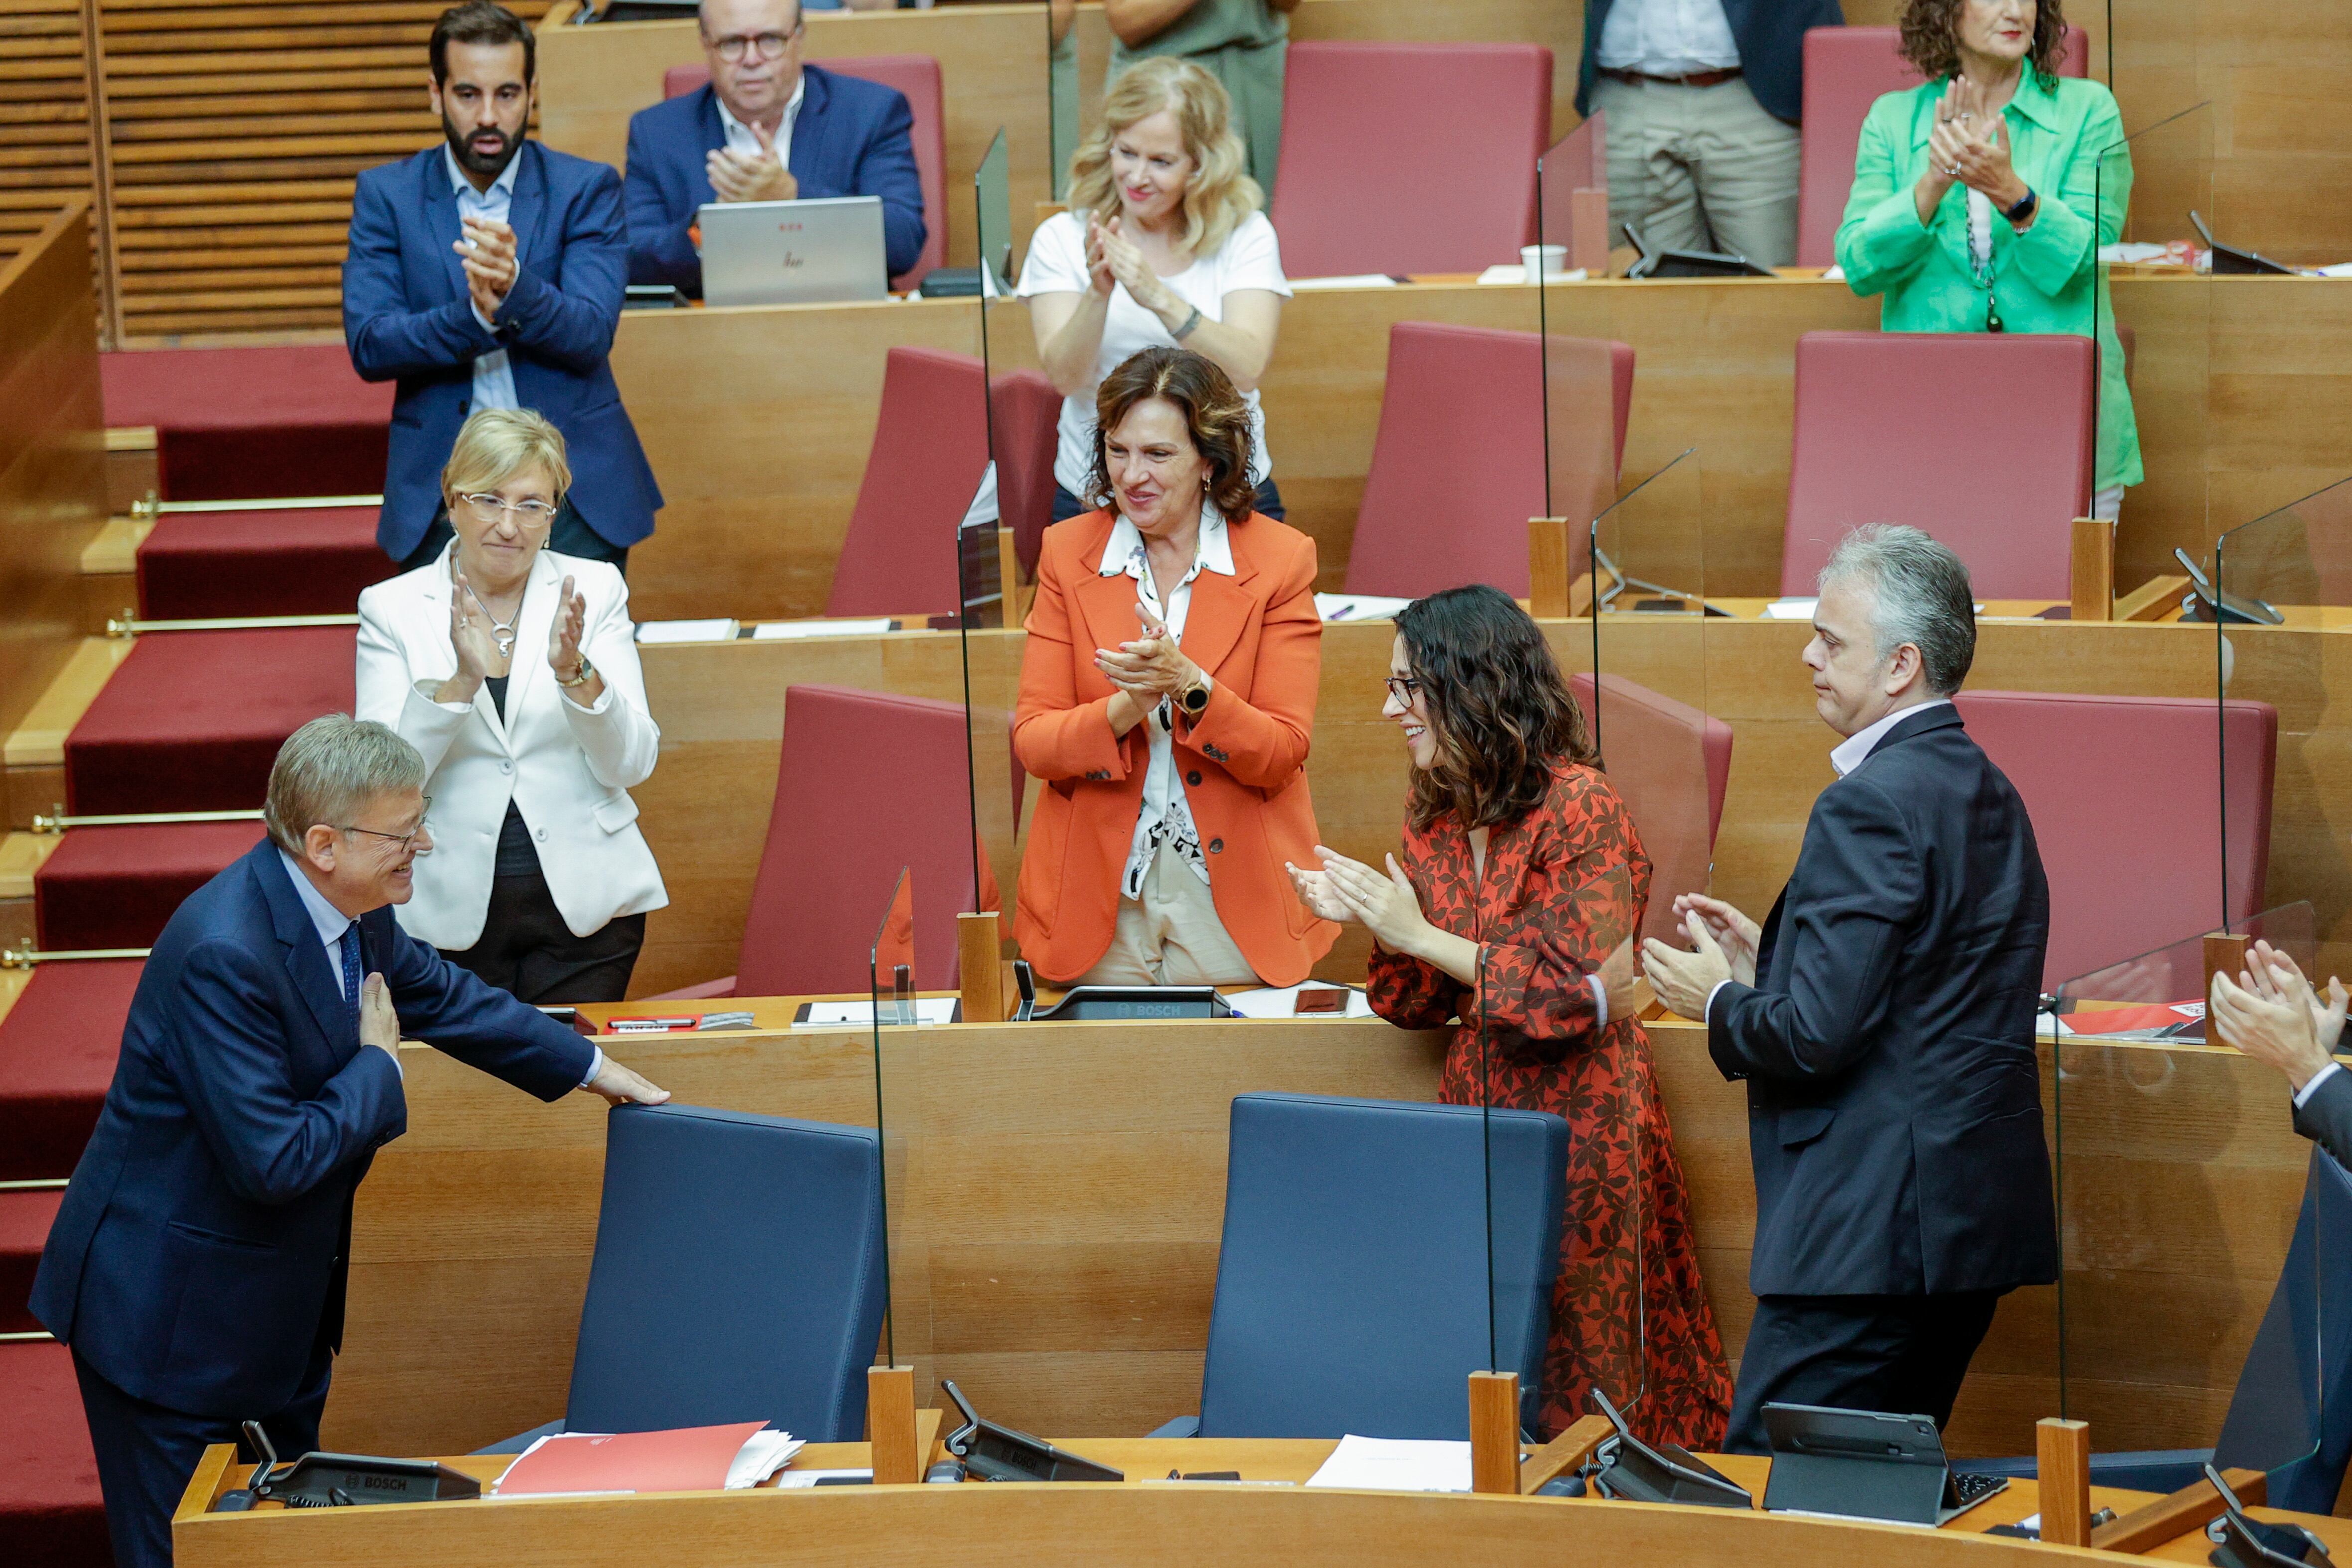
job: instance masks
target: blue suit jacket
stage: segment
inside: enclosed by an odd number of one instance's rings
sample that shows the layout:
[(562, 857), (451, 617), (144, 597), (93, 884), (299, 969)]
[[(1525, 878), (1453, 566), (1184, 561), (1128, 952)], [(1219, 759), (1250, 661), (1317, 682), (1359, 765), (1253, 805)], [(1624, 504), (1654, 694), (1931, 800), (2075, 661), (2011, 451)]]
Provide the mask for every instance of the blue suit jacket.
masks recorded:
[(498, 316), (496, 335), (483, 329), (473, 312), (456, 246), (462, 233), (442, 146), (359, 175), (342, 284), (348, 351), (361, 377), (398, 382), (378, 540), (395, 561), (420, 543), (441, 501), (439, 476), (472, 402), (472, 361), (487, 352), (508, 350), (519, 404), (547, 416), (565, 435), (573, 479), (571, 499), (596, 535), (626, 548), (650, 535), (662, 498), (609, 369), (608, 356), (622, 306), (626, 273), (626, 232), (617, 176), (610, 167), (523, 141), (508, 220), (518, 240), (519, 274)]
[[(398, 1068), (384, 1051), (362, 1049), (322, 945), (273, 842), (266, 839), (181, 905), (152, 948), (130, 1009), (115, 1078), (44, 1249), (31, 1302), (36, 1316), (117, 1387), (173, 1410), (217, 1418), (258, 1417), (281, 1408), (295, 1393), (316, 1343), (340, 1344), (352, 1197), (377, 1148), (405, 1130), (405, 1103)], [(400, 930), (388, 906), (361, 917), (363, 967), (383, 973), (404, 1030), (550, 1102), (578, 1086), (593, 1064), (593, 1047), (569, 1029), (481, 982)]]
[[(1721, 0), (1740, 57), (1743, 74), (1753, 95), (1768, 112), (1794, 125), (1801, 119), (1802, 37), (1807, 28), (1844, 25), (1840, 0)], [(1588, 0), (1576, 107), (1579, 114), (1588, 114), (1597, 72), (1599, 42), (1612, 0)]]
[[(793, 127), (788, 166), (804, 200), (872, 194), (882, 200), (887, 271), (894, 277), (910, 270), (919, 259), (927, 237), (920, 181), (911, 142), (912, 113), (906, 96), (896, 89), (804, 65), (805, 95)], [(639, 111), (631, 119), (625, 179), (631, 283), (670, 284), (698, 298), (701, 291), (700, 262), (687, 232), (701, 205), (717, 200), (705, 171), (707, 154), (726, 144), (715, 91), (709, 86)]]

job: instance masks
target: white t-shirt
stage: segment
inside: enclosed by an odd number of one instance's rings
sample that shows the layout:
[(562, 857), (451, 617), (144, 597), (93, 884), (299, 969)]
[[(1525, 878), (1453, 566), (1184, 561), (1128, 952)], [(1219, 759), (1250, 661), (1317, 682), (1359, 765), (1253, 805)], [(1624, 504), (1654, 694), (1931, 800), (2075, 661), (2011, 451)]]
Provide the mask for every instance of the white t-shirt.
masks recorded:
[[(1173, 345), (1174, 340), (1160, 318), (1135, 302), (1123, 285), (1114, 286), (1092, 376), (1080, 393), (1065, 398), (1059, 418), (1055, 478), (1066, 489), (1083, 497), (1092, 467), (1096, 392), (1104, 377), (1129, 357), (1148, 347)], [(1289, 298), (1292, 292), (1283, 274), (1275, 228), (1262, 213), (1253, 213), (1235, 227), (1219, 250), (1161, 281), (1209, 319), (1220, 320), (1226, 294), (1257, 288)], [(1048, 218), (1033, 234), (1017, 293), (1024, 298), (1048, 292), (1083, 292), (1092, 287), (1086, 262), (1085, 215), (1064, 212)], [(1261, 483), (1271, 471), (1257, 391), (1244, 394), (1251, 412), (1255, 453), (1249, 477)]]

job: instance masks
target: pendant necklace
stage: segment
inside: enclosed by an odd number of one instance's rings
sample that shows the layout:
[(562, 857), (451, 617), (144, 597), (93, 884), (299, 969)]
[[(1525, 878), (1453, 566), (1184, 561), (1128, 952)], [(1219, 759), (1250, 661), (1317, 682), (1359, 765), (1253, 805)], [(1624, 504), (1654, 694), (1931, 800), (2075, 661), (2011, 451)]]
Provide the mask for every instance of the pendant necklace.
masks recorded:
[(499, 656), (510, 660), (517, 640), (515, 626), (520, 615), (520, 602), (519, 598), (514, 614), (502, 623), (469, 581), (467, 591), (491, 623), (494, 644)]

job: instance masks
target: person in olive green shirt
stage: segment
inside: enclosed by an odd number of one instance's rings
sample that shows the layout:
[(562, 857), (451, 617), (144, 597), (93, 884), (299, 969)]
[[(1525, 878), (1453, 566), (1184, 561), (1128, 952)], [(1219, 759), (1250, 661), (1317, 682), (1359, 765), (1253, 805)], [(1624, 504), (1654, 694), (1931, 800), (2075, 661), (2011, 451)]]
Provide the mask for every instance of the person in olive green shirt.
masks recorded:
[(1248, 155), (1248, 173), (1271, 198), (1280, 142), (1283, 89), (1289, 26), (1288, 16), (1301, 0), (1105, 0), (1106, 19), (1115, 35), (1108, 75), (1113, 79), (1136, 59), (1157, 56), (1181, 56), (1193, 59), (1219, 79), (1233, 105), (1234, 128), (1243, 138)]
[(2123, 488), (2144, 478), (2125, 367), (2098, 248), (2119, 240), (2130, 194), (2131, 166), (2116, 101), (2104, 84), (2056, 75), (2065, 28), (2057, 0), (1909, 0), (1903, 28), (1905, 55), (1929, 78), (1916, 89), (1885, 95), (1874, 104), (1861, 133), (1853, 193), (1836, 238), (1836, 258), (1856, 295), (1883, 294), (1882, 327), (1887, 331), (2066, 333), (2095, 337), (2100, 350), (2094, 515), (2115, 517)]

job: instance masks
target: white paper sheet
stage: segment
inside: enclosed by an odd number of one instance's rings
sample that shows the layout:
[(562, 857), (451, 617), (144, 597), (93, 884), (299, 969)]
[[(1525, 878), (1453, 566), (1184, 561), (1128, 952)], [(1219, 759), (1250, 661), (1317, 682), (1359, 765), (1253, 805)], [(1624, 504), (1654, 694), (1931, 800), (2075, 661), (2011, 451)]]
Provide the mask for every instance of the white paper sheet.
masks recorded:
[[(873, 1004), (867, 1001), (820, 1001), (809, 1003), (809, 1016), (803, 1019), (796, 1019), (793, 1027), (870, 1027), (873, 1022)], [(919, 1024), (942, 1024), (953, 1022), (958, 998), (917, 998), (914, 1002)]]
[(1400, 1440), (1369, 1438), (1351, 1435), (1343, 1437), (1336, 1449), (1306, 1485), (1311, 1488), (1465, 1492), (1472, 1490), (1472, 1447), (1467, 1441)]
[(724, 1485), (727, 1490), (750, 1489), (784, 1467), (806, 1444), (787, 1432), (774, 1429), (766, 1429), (751, 1434), (730, 1465)]
[(1378, 596), (1319, 593), (1314, 596), (1318, 613), (1325, 622), (1382, 620), (1391, 618), (1412, 601), (1408, 599)]
[(1785, 598), (1773, 601), (1764, 609), (1764, 618), (1774, 620), (1811, 621), (1819, 601), (1814, 598)]
[(1264, 988), (1228, 994), (1225, 999), (1240, 1016), (1252, 1019), (1328, 1018), (1339, 1015), (1326, 1012), (1297, 1014), (1294, 1001), (1301, 990), (1347, 990), (1348, 997), (1345, 1016), (1358, 1018), (1373, 1016), (1367, 998), (1362, 991), (1349, 988), (1324, 986), (1310, 982), (1301, 986)]
[(1396, 279), (1387, 275), (1378, 274), (1365, 274), (1286, 279), (1294, 291), (1307, 291), (1348, 288), (1396, 287)]
[(814, 1488), (822, 1479), (846, 1478), (871, 1480), (872, 1471), (868, 1469), (817, 1469), (803, 1470), (787, 1470), (779, 1477), (776, 1483), (776, 1490)]
[(800, 638), (879, 634), (889, 632), (892, 622), (888, 618), (868, 618), (762, 622), (753, 628), (752, 638), (760, 641)]
[(730, 617), (693, 620), (654, 621), (640, 623), (636, 629), (636, 641), (641, 644), (657, 644), (731, 641), (739, 635), (740, 623)]

